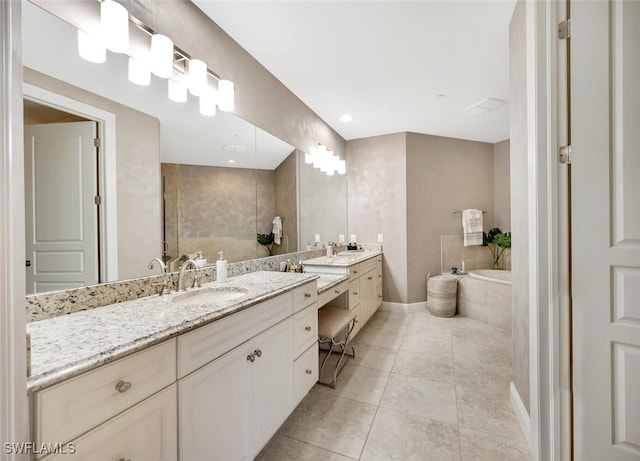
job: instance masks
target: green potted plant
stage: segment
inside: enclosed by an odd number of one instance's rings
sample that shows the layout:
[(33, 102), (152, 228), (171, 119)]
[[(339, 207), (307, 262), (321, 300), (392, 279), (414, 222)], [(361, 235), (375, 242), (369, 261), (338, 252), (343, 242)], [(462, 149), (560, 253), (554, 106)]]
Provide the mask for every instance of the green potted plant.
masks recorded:
[(487, 233), (483, 233), (483, 245), (489, 248), (492, 253), (492, 268), (496, 270), (503, 270), (501, 259), (506, 249), (511, 248), (511, 233), (509, 232), (504, 233), (497, 227), (492, 229)]
[(273, 255), (274, 236), (273, 232), (268, 234), (257, 234), (257, 242), (261, 245), (265, 246), (267, 248), (269, 256)]

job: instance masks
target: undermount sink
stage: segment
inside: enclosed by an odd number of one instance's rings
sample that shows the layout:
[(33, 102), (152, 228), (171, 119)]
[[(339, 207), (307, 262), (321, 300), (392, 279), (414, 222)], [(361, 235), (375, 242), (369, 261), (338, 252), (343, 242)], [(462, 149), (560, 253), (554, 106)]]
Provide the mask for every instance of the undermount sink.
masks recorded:
[(173, 298), (172, 302), (183, 305), (210, 304), (216, 304), (239, 299), (247, 295), (248, 290), (242, 288), (232, 287), (217, 287), (215, 288), (207, 288), (179, 295)]

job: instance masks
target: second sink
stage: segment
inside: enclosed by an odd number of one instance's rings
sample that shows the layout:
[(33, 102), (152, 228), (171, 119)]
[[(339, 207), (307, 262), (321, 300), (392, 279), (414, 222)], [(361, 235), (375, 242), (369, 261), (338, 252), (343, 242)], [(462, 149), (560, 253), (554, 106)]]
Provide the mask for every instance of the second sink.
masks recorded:
[(179, 295), (173, 298), (172, 302), (184, 305), (209, 304), (216, 304), (239, 299), (247, 295), (248, 290), (242, 288), (232, 287), (216, 287), (214, 288), (207, 288)]

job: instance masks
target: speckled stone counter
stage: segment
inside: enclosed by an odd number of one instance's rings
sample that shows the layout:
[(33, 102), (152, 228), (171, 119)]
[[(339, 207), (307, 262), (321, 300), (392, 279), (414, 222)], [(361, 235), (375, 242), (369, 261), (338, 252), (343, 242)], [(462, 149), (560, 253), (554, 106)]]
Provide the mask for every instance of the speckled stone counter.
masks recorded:
[(332, 288), (344, 281), (348, 281), (349, 277), (348, 275), (334, 274), (318, 274), (319, 278), (317, 280), (318, 290), (318, 294), (322, 294)]
[(202, 287), (222, 287), (246, 289), (247, 295), (241, 299), (213, 304), (180, 305), (171, 301), (177, 296), (182, 296), (184, 292), (161, 296), (151, 296), (34, 322), (27, 324), (27, 332), (31, 337), (31, 375), (28, 379), (28, 392), (32, 392), (57, 383), (185, 332), (227, 316), (289, 291), (319, 278), (318, 274), (269, 272), (255, 272), (227, 279), (226, 283), (206, 283)]
[(346, 252), (341, 252), (329, 258), (324, 256), (302, 261), (305, 267), (316, 266), (330, 266), (347, 267), (361, 262), (383, 253), (379, 250), (365, 250), (363, 251), (356, 251), (352, 253)]

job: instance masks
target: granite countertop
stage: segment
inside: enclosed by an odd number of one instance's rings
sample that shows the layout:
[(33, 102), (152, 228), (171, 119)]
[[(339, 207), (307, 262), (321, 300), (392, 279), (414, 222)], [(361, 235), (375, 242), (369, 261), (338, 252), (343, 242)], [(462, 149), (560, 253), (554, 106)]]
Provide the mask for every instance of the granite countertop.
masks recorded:
[(376, 250), (363, 250), (365, 251), (343, 252), (339, 253), (330, 258), (324, 256), (303, 261), (303, 265), (314, 266), (336, 266), (345, 267), (353, 265), (376, 256), (382, 254), (382, 251)]
[(203, 288), (220, 287), (248, 290), (247, 295), (241, 299), (211, 304), (180, 305), (172, 302), (173, 297), (184, 295), (184, 292), (161, 296), (152, 296), (91, 309), (27, 324), (27, 333), (31, 335), (31, 375), (27, 381), (27, 392), (33, 392), (75, 376), (94, 368), (166, 340), (177, 335), (227, 316), (284, 293), (319, 278), (318, 274), (273, 272), (259, 271), (231, 278), (224, 283), (215, 282), (203, 284)]
[(317, 274), (320, 276), (317, 280), (318, 290), (318, 294), (323, 293), (334, 287), (340, 283), (349, 279), (349, 275), (335, 274)]

